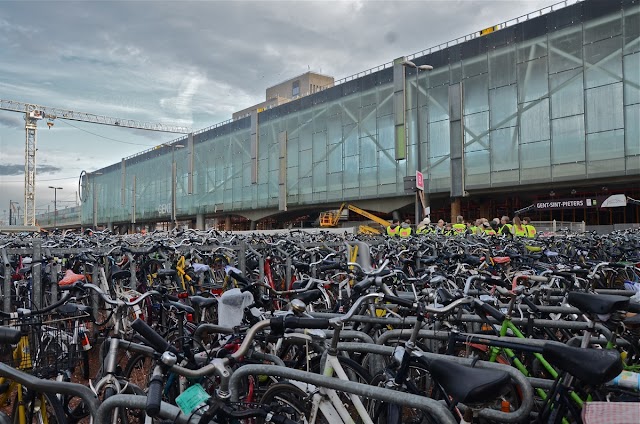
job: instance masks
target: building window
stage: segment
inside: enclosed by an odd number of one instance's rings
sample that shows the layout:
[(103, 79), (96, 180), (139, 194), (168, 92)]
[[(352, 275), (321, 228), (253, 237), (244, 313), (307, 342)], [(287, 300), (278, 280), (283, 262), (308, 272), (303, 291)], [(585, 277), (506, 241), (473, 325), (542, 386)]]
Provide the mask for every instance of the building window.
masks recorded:
[(292, 97), (295, 97), (300, 95), (300, 84), (299, 80), (297, 80), (293, 82), (292, 87)]

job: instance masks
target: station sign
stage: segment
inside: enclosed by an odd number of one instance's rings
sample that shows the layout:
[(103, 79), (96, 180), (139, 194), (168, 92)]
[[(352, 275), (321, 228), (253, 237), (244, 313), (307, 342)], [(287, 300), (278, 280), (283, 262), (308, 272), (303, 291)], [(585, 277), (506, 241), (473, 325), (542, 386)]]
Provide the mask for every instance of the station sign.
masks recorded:
[(424, 180), (423, 173), (419, 171), (416, 171), (416, 188), (419, 190), (424, 190)]
[(555, 210), (578, 209), (595, 207), (599, 204), (598, 199), (594, 198), (575, 198), (561, 199), (541, 200), (534, 203), (536, 210)]

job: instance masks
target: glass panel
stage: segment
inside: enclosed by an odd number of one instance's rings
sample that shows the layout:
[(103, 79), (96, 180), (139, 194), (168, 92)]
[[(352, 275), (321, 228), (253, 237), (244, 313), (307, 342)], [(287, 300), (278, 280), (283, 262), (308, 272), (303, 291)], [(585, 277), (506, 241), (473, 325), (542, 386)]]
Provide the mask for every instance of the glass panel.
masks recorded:
[(548, 87), (547, 58), (543, 57), (535, 60), (519, 64), (518, 67), (518, 79), (519, 101), (521, 103), (536, 100), (547, 95)]
[(625, 10), (624, 25), (624, 53), (626, 54), (640, 51), (640, 6), (632, 9), (630, 8)]
[(513, 84), (508, 86), (498, 88), (489, 91), (491, 122), (491, 128), (495, 129), (514, 126), (516, 125), (517, 111), (517, 84)]
[(587, 120), (586, 127), (588, 133), (597, 132), (620, 128), (624, 128), (622, 94), (623, 88), (621, 83), (590, 89), (586, 91), (586, 114)]
[(622, 33), (622, 23), (620, 10), (614, 14), (609, 15), (604, 17), (588, 21), (584, 23), (584, 32), (585, 44), (590, 43), (619, 35)]
[(623, 58), (624, 66), (624, 101), (625, 105), (640, 103), (640, 53), (635, 53), (637, 54), (628, 55)]
[(485, 111), (489, 109), (488, 100), (488, 78), (486, 73), (466, 80), (463, 83), (464, 109), (464, 115)]
[(522, 143), (526, 143), (543, 140), (549, 140), (550, 138), (549, 100), (546, 98), (539, 101), (523, 104), (520, 120), (520, 137)]
[(483, 112), (475, 114), (464, 116), (465, 143), (469, 151), (485, 149), (489, 149), (489, 136), (488, 132), (489, 128), (489, 112)]
[(625, 108), (625, 137), (626, 153), (628, 156), (635, 155), (640, 155), (640, 103), (635, 105), (627, 106)]
[(550, 92), (552, 117), (556, 118), (584, 113), (584, 93), (582, 67), (575, 69), (550, 75)]
[(462, 79), (462, 66), (461, 62), (456, 62), (451, 64), (450, 65), (450, 79), (449, 84), (454, 84), (460, 82)]
[(394, 151), (389, 149), (388, 151), (379, 151), (378, 154), (378, 179), (380, 184), (396, 184), (396, 168), (398, 165), (395, 160)]
[(370, 167), (376, 165), (376, 146), (374, 140), (368, 137), (360, 138), (360, 167)]
[(582, 54), (583, 48), (582, 31), (580, 26), (573, 26), (568, 28), (549, 34), (549, 46), (550, 50), (549, 59), (549, 72), (554, 73), (579, 67), (583, 65)]
[(588, 45), (584, 46), (585, 63), (587, 67), (585, 73), (585, 83), (587, 88), (596, 87), (620, 81), (622, 80), (622, 38), (619, 36), (614, 38), (604, 40)]
[(333, 145), (329, 147), (327, 159), (328, 165), (328, 172), (332, 173), (337, 172), (342, 172), (342, 145)]
[(584, 115), (578, 115), (569, 117), (552, 120), (552, 164), (571, 163), (585, 160), (585, 149), (584, 142), (585, 138), (584, 123)]
[(341, 198), (342, 193), (342, 173), (337, 173), (333, 174), (327, 174), (327, 186), (329, 198), (333, 199), (337, 199)]
[(377, 119), (375, 111), (375, 107), (371, 106), (360, 108), (360, 133), (361, 137), (367, 135), (375, 135), (377, 131), (377, 126), (376, 121)]
[(378, 143), (380, 148), (387, 149), (394, 149), (394, 119), (393, 115), (386, 115), (388, 116), (379, 117), (377, 122), (378, 130)]
[(311, 170), (312, 162), (312, 150), (310, 149), (308, 150), (301, 150), (299, 153), (299, 176), (302, 177), (309, 175)]
[(343, 127), (344, 147), (344, 152), (345, 156), (350, 156), (357, 155), (359, 151), (358, 133), (356, 125), (348, 125)]
[[(327, 149), (326, 140), (326, 132), (318, 132), (313, 134), (313, 147), (312, 151), (313, 157), (313, 163), (326, 159), (326, 147)], [(276, 157), (276, 151), (272, 152), (272, 156)]]
[(464, 78), (468, 78), (476, 75), (488, 72), (488, 63), (486, 53), (481, 55), (477, 56), (466, 59), (462, 61), (463, 73)]
[(448, 119), (449, 114), (448, 113), (449, 104), (448, 95), (448, 86), (442, 86), (434, 88), (428, 90), (428, 107), (429, 121), (432, 122)]
[(342, 143), (342, 129), (341, 116), (338, 114), (327, 117), (327, 140), (328, 144), (335, 144)]
[(359, 185), (359, 156), (349, 156), (344, 158), (344, 188), (357, 188)]
[(528, 61), (548, 55), (547, 54), (547, 36), (543, 36), (521, 42), (517, 46), (518, 49), (517, 54), (517, 59), (518, 63)]
[(483, 186), (489, 186), (490, 178), (490, 154), (489, 150), (479, 150), (465, 153), (465, 168), (466, 172), (465, 179), (465, 185), (469, 187), (474, 186), (478, 187)]
[(523, 183), (531, 179), (545, 179), (551, 177), (550, 168), (551, 157), (550, 148), (550, 141), (548, 140), (538, 142), (525, 144), (520, 145), (521, 153), (521, 177)]
[(625, 150), (624, 141), (624, 132), (621, 128), (620, 130), (608, 131), (587, 135), (587, 161), (591, 162), (599, 160), (612, 159), (624, 157)]
[(298, 138), (293, 138), (287, 139), (287, 166), (298, 166), (298, 153), (299, 149)]
[(429, 157), (434, 157), (443, 156), (449, 154), (450, 149), (449, 128), (449, 121), (440, 121), (429, 124), (429, 138), (430, 142), (429, 153)]
[(490, 83), (488, 87), (493, 88), (508, 85), (516, 82), (516, 55), (515, 46), (508, 46), (507, 48), (503, 48), (489, 52)]
[(319, 192), (326, 191), (326, 179), (327, 171), (326, 162), (320, 162), (315, 164), (314, 164), (312, 176), (313, 182), (313, 187), (314, 193)]
[(376, 114), (380, 117), (380, 116), (391, 115), (393, 114), (393, 104), (392, 100), (393, 96), (393, 89), (392, 85), (387, 85), (383, 86), (379, 86), (377, 90), (377, 110)]
[(510, 170), (518, 168), (518, 159), (519, 155), (518, 148), (518, 140), (516, 127), (507, 128), (491, 131), (491, 148), (492, 164), (491, 171), (497, 171)]
[(444, 85), (448, 85), (450, 76), (449, 73), (449, 68), (446, 66), (442, 66), (444, 67), (434, 69), (434, 70), (429, 72), (429, 82), (428, 80), (429, 87), (434, 87)]

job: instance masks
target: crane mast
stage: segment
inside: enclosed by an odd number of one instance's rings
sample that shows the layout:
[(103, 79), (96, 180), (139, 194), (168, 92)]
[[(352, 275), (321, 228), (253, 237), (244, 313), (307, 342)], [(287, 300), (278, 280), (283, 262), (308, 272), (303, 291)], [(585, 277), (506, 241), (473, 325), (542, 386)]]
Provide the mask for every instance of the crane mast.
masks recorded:
[(37, 138), (37, 124), (39, 120), (47, 119), (47, 126), (52, 127), (54, 119), (62, 119), (129, 128), (153, 131), (184, 134), (192, 132), (190, 128), (185, 127), (146, 122), (128, 119), (123, 119), (57, 108), (49, 107), (9, 100), (0, 99), (0, 110), (17, 112), (25, 114), (25, 171), (24, 194), (24, 226), (35, 226), (35, 190)]

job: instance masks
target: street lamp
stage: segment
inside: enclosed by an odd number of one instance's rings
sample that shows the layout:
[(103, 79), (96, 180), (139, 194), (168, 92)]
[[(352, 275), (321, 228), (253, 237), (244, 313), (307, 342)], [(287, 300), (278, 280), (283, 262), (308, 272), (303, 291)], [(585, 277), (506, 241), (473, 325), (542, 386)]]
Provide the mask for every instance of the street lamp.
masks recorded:
[(64, 188), (60, 187), (49, 186), (48, 188), (53, 189), (54, 191), (54, 228), (57, 227), (57, 190), (61, 190)]
[[(429, 65), (417, 65), (413, 62), (408, 60), (402, 62), (403, 66), (416, 69), (416, 145), (416, 167), (417, 171), (422, 172), (421, 150), (420, 129), (419, 104), (419, 89), (418, 80), (420, 71), (429, 71), (433, 70), (433, 66)], [(416, 225), (421, 221), (421, 204), (419, 190), (416, 189), (415, 217)], [(425, 209), (430, 206), (429, 199), (428, 190), (424, 189)]]
[(171, 203), (171, 221), (174, 227), (174, 229), (177, 224), (177, 213), (176, 209), (177, 197), (177, 168), (175, 160), (175, 149), (180, 148), (186, 147), (181, 144), (175, 144), (163, 143), (164, 146), (172, 148), (172, 180)]

